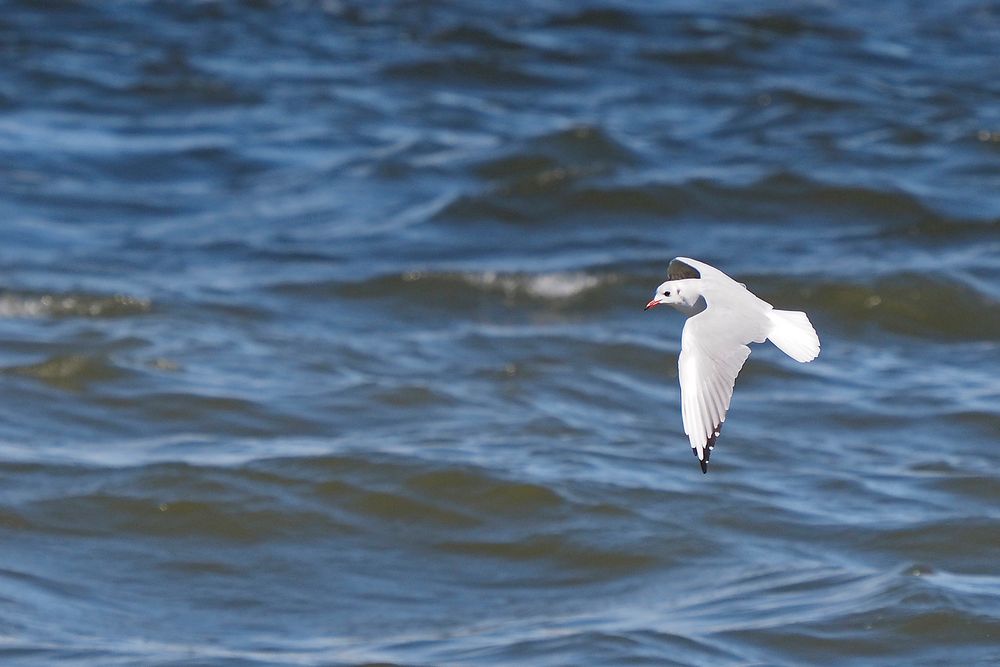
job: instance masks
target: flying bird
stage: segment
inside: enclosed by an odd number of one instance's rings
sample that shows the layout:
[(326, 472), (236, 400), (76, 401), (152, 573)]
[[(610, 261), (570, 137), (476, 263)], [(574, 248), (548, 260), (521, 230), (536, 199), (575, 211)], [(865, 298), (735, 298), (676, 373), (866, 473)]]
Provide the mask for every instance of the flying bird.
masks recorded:
[(747, 343), (761, 343), (768, 340), (797, 362), (810, 362), (821, 352), (819, 339), (806, 314), (800, 311), (778, 310), (749, 291), (745, 286), (714, 267), (691, 258), (679, 257), (671, 261), (667, 270), (667, 280), (658, 286), (645, 310), (664, 304), (670, 305), (688, 317), (683, 329), (678, 363), (683, 427), (703, 473), (707, 473), (707, 466), (729, 408), (736, 378), (751, 351)]

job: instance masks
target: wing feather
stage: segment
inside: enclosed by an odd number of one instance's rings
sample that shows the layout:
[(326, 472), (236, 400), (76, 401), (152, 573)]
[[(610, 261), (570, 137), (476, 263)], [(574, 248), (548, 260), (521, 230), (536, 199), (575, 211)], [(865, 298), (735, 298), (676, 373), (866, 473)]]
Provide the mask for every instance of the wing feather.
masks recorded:
[(675, 258), (669, 263), (667, 271), (667, 280), (696, 279), (701, 278), (701, 273), (694, 267), (678, 258)]
[(747, 343), (752, 340), (752, 336), (741, 336), (738, 331), (734, 332), (726, 312), (715, 312), (710, 308), (688, 319), (682, 333), (682, 349), (678, 362), (682, 399), (682, 421), (692, 447), (704, 470), (729, 408), (736, 378), (750, 353)]

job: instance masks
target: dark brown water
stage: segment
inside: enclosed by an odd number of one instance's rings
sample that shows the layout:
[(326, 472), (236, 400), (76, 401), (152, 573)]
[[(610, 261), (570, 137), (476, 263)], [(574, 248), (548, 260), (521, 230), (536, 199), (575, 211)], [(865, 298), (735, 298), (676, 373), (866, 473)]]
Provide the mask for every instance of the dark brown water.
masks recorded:
[[(865, 3), (539, 2), (223, 2), (0, 2), (0, 661), (5, 665), (346, 665), (376, 661), (413, 665), (1000, 665), (1000, 7), (995, 2)], [(757, 347), (742, 374), (710, 474), (703, 477), (682, 433), (676, 368), (681, 316), (642, 308), (676, 254), (715, 263), (778, 307), (807, 310), (824, 343), (819, 360), (800, 366), (769, 346)]]

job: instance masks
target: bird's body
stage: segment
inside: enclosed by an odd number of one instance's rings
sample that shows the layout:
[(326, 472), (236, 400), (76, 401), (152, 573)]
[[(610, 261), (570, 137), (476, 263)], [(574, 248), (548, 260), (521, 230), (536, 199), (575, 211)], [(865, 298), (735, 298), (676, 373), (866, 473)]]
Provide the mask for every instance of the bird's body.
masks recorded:
[(799, 362), (807, 362), (819, 355), (820, 341), (804, 312), (777, 310), (721, 271), (700, 261), (678, 256), (668, 266), (668, 280), (660, 285), (646, 309), (665, 303), (689, 316), (682, 333), (681, 352), (678, 359), (682, 419), (685, 432), (704, 473), (729, 408), (735, 380), (750, 352), (749, 343), (761, 343), (769, 339), (781, 350)]

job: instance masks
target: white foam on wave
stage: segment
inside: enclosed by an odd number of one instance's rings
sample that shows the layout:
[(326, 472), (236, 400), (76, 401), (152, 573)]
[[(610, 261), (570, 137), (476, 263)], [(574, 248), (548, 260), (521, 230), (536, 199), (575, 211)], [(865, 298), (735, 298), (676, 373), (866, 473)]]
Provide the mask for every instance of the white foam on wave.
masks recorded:
[(472, 284), (502, 290), (508, 298), (522, 293), (539, 299), (563, 299), (575, 297), (600, 285), (603, 279), (599, 276), (578, 272), (564, 272), (541, 274), (514, 274), (494, 272), (486, 272), (478, 274), (467, 274), (463, 277)]
[(13, 318), (27, 318), (57, 316), (99, 317), (148, 312), (151, 306), (150, 300), (124, 295), (100, 296), (76, 295), (27, 295), (12, 293), (0, 294), (0, 317)]

